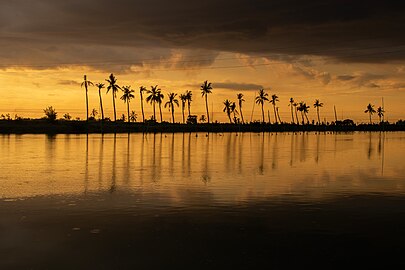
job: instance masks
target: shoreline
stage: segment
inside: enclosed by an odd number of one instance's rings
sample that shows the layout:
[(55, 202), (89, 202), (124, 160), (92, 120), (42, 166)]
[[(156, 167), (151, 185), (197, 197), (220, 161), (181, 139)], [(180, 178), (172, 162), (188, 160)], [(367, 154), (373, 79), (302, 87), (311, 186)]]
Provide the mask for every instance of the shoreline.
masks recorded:
[(324, 125), (309, 124), (301, 125), (285, 123), (278, 124), (258, 123), (241, 124), (219, 123), (179, 124), (181, 123), (139, 123), (141, 122), (130, 123), (118, 121), (117, 122), (85, 121), (66, 121), (62, 120), (50, 121), (42, 119), (36, 119), (32, 120), (0, 120), (0, 134), (63, 134), (112, 133), (161, 133), (206, 132), (218, 133), (239, 132), (330, 132), (381, 131), (405, 131), (405, 121), (399, 121), (396, 123), (366, 124), (353, 125), (336, 124)]

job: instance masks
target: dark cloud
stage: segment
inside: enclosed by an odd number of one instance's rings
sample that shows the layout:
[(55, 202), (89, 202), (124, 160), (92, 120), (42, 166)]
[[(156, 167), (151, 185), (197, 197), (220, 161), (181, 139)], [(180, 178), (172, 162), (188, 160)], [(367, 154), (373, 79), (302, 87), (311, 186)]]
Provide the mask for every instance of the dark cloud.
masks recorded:
[(348, 81), (352, 80), (356, 78), (356, 76), (350, 75), (340, 75), (336, 77), (337, 80), (344, 81)]
[[(371, 62), (375, 63), (405, 60), (405, 2), (395, 1), (384, 1), (314, 0), (310, 1), (290, 0), (212, 0), (198, 1), (174, 0), (169, 2), (165, 0), (116, 0), (112, 2), (105, 0), (38, 0), (34, 1), (18, 0), (2, 0), (0, 4), (0, 67), (28, 65), (37, 68), (62, 65), (88, 65), (98, 69), (126, 69), (132, 65), (142, 66), (146, 63), (140, 59), (152, 59), (153, 65), (163, 59), (172, 59), (174, 50), (196, 51), (227, 51), (254, 55), (259, 54), (294, 56), (311, 55), (331, 57), (338, 61), (351, 62)], [(216, 57), (215, 53), (201, 58), (194, 65), (209, 65)], [(190, 61), (187, 66), (194, 64)]]
[(77, 86), (81, 84), (81, 83), (78, 82), (73, 80), (60, 80), (59, 79), (58, 84), (62, 85), (66, 85)]

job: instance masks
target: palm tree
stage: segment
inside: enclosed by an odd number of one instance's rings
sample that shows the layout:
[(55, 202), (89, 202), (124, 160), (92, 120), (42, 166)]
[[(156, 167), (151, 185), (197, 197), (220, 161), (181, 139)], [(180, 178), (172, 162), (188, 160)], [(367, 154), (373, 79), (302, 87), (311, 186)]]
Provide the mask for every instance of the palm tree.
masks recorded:
[[(179, 102), (177, 98), (176, 99), (177, 94), (175, 93), (170, 93), (168, 94), (167, 95), (169, 100), (165, 103), (164, 107), (167, 108), (165, 107), (169, 106), (169, 111), (171, 111), (172, 115), (172, 123), (175, 123), (174, 112), (174, 105), (175, 103), (178, 107), (179, 106)], [(184, 120), (184, 112), (183, 114), (183, 122)]]
[(294, 104), (294, 99), (291, 97), (289, 101), (290, 104), (287, 106), (290, 106), (291, 110), (292, 123), (294, 124), (295, 123), (294, 118), (293, 110)]
[(278, 98), (279, 97), (275, 94), (273, 94), (271, 98), (270, 103), (272, 103), (274, 111), (275, 119), (276, 123), (278, 123), (278, 122), (277, 118), (278, 119), (276, 111), (276, 102), (279, 101)]
[(112, 93), (113, 102), (114, 114), (114, 121), (116, 121), (116, 109), (115, 104), (116, 92), (121, 89), (120, 86), (117, 85), (117, 80), (113, 74), (111, 73), (109, 77), (110, 78), (106, 80), (109, 84), (107, 88), (107, 94), (111, 89)]
[(88, 121), (89, 114), (88, 99), (88, 88), (89, 86), (93, 86), (93, 83), (92, 82), (87, 80), (87, 76), (85, 74), (84, 76), (84, 80), (81, 84), (81, 87), (85, 86), (86, 96), (86, 121)]
[(383, 108), (380, 106), (377, 108), (377, 115), (379, 116), (380, 124), (382, 121), (382, 117), (383, 117), (385, 112)]
[(242, 104), (245, 100), (243, 98), (244, 95), (242, 93), (238, 93), (237, 96), (237, 98), (239, 103), (240, 113), (242, 121), (243, 125), (244, 123), (244, 119), (242, 111)]
[(319, 112), (319, 108), (322, 107), (323, 107), (323, 103), (320, 102), (319, 99), (316, 99), (314, 105), (313, 103), (314, 108), (318, 109), (317, 110), (318, 124), (321, 124)]
[(139, 89), (140, 93), (141, 103), (142, 119), (144, 123), (145, 121), (144, 111), (143, 104), (143, 92), (147, 91), (146, 87), (142, 86), (140, 86), (140, 91)]
[(302, 120), (303, 125), (304, 123), (304, 114), (307, 121), (307, 123), (309, 123), (308, 116), (307, 118), (307, 114), (309, 111), (309, 106), (308, 106), (302, 101), (301, 101), (298, 106), (297, 110), (301, 112)]
[(207, 122), (210, 123), (210, 120), (208, 108), (208, 94), (212, 93), (212, 88), (211, 83), (208, 83), (208, 81), (204, 81), (203, 85), (201, 85), (201, 93), (203, 97), (205, 97), (206, 108), (207, 116)]
[(231, 116), (230, 118), (231, 112), (231, 102), (227, 99), (223, 102), (224, 106), (223, 112), (227, 112), (226, 113), (229, 119), (230, 123), (232, 123)]
[(184, 94), (180, 94), (179, 97), (180, 98), (182, 107), (180, 108), (182, 108), (182, 112), (183, 124), (185, 123), (185, 114), (184, 116), (185, 105), (187, 101), (187, 97), (186, 93)]
[(236, 108), (236, 103), (234, 102), (232, 102), (230, 106), (230, 110), (232, 114), (233, 112), (233, 116), (235, 124), (237, 123), (237, 120), (236, 116), (238, 113), (238, 112)]
[(187, 101), (188, 109), (188, 116), (190, 116), (191, 112), (190, 114), (190, 110), (192, 99), (192, 91), (188, 90), (186, 92)]
[(101, 89), (105, 88), (105, 85), (102, 83), (98, 83), (97, 82), (96, 87), (98, 87), (99, 95), (100, 104), (100, 108), (102, 116), (102, 121), (104, 121), (104, 114), (102, 100), (101, 93)]
[(157, 96), (159, 92), (160, 94), (160, 88), (159, 90), (158, 85), (154, 85), (156, 86), (151, 86), (151, 90), (147, 90), (147, 94), (149, 94), (150, 95), (146, 97), (146, 102), (148, 102), (152, 104), (153, 106), (153, 120), (156, 121), (155, 105), (157, 100)]
[(299, 121), (297, 112), (300, 111), (298, 109), (298, 105), (300, 105), (296, 102), (295, 101), (292, 105), (294, 106), (295, 110), (295, 115), (297, 124), (299, 125)]
[(370, 103), (367, 105), (367, 109), (363, 112), (368, 113), (369, 113), (370, 124), (372, 124), (371, 116), (376, 112), (374, 108), (374, 105), (371, 105)]
[(268, 94), (263, 90), (265, 89), (260, 89), (258, 95), (255, 99), (256, 104), (261, 104), (262, 116), (262, 122), (265, 123), (264, 112), (264, 103), (265, 101), (269, 101), (268, 96)]
[(162, 112), (161, 105), (163, 101), (164, 97), (164, 95), (160, 92), (162, 91), (158, 91), (156, 98), (156, 102), (157, 102), (159, 106), (160, 116), (160, 122), (162, 123), (163, 121), (162, 116)]
[(124, 92), (120, 99), (124, 101), (124, 103), (127, 103), (127, 108), (128, 124), (130, 121), (130, 109), (129, 111), (130, 100), (134, 98), (134, 94), (133, 96), (134, 90), (129, 89), (132, 87), (130, 86), (124, 86), (123, 88), (123, 92)]

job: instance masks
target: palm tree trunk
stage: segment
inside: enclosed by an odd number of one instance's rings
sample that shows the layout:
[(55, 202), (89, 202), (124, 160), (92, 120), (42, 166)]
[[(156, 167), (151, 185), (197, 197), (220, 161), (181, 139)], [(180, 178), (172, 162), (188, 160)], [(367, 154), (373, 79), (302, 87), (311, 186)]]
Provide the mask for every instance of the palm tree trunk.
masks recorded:
[(291, 105), (290, 103), (291, 107), (291, 112), (292, 120), (292, 124), (296, 123), (294, 121), (293, 107), (292, 103)]
[(163, 121), (162, 120), (162, 116), (161, 103), (159, 103), (160, 116), (160, 120), (161, 124)]
[(298, 111), (296, 107), (295, 109), (295, 113), (296, 119), (297, 124), (299, 125), (298, 113), (296, 112)]
[(308, 124), (309, 122), (309, 118), (308, 120), (307, 114), (308, 113), (304, 112), (305, 117), (307, 121)]
[(209, 114), (208, 107), (208, 103), (207, 94), (205, 94), (206, 109), (207, 113), (207, 120), (209, 124), (210, 122)]
[(184, 112), (185, 108), (184, 109), (185, 105), (185, 102), (182, 102), (182, 110), (183, 124), (185, 123), (185, 116)]
[(302, 124), (305, 124), (304, 118), (304, 114), (302, 110), (301, 112), (302, 120)]
[(129, 110), (129, 103), (130, 103), (128, 99), (127, 104), (127, 111), (128, 119), (128, 123), (130, 123), (130, 119)]
[(89, 112), (88, 103), (88, 93), (87, 82), (83, 83), (85, 84), (86, 96), (86, 121), (88, 121)]
[(101, 91), (99, 88), (99, 96), (100, 102), (100, 106), (102, 117), (102, 121), (104, 121), (104, 114), (102, 102)]
[(273, 103), (273, 106), (275, 118), (275, 122), (278, 123), (276, 110), (275, 105), (275, 103)]
[(371, 117), (371, 113), (369, 113), (370, 124), (372, 124)]
[(262, 112), (262, 123), (265, 123), (264, 112), (264, 105), (262, 102), (261, 106)]
[(240, 112), (243, 125), (244, 124), (245, 124), (242, 110), (242, 108), (240, 105)]
[(281, 119), (279, 113), (278, 106), (276, 112), (277, 110), (277, 114), (278, 118), (280, 125), (281, 123)]
[(113, 90), (112, 94), (113, 98), (113, 102), (114, 116), (114, 121), (116, 121), (116, 114), (115, 99), (115, 94)]
[(320, 119), (319, 111), (319, 107), (317, 107), (317, 111), (318, 121), (319, 126), (321, 124)]
[(155, 108), (155, 101), (153, 101), (153, 120), (156, 121), (156, 117)]
[[(172, 110), (172, 123), (174, 124), (175, 123), (174, 114), (174, 104), (171, 104)], [(184, 116), (183, 119), (184, 121)]]
[(143, 98), (142, 91), (140, 91), (141, 103), (142, 117), (144, 123), (145, 121), (144, 111), (143, 104)]
[(230, 116), (230, 112), (228, 110), (227, 113), (230, 123), (232, 124), (232, 121)]
[(188, 101), (188, 116), (192, 115), (191, 114), (190, 112), (190, 108), (191, 106), (190, 101)]

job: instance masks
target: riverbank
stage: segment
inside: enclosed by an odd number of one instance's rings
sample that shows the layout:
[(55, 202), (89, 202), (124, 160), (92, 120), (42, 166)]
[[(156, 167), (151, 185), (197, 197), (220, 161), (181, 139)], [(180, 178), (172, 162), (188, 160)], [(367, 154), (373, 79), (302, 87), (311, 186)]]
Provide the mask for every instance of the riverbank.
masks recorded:
[(204, 123), (195, 124), (163, 123), (156, 123), (152, 122), (146, 123), (129, 123), (120, 121), (114, 122), (88, 121), (65, 121), (61, 120), (53, 121), (49, 121), (42, 119), (33, 119), (31, 120), (0, 120), (0, 134), (75, 134), (98, 133), (166, 133), (189, 132), (215, 132), (219, 133), (230, 132), (290, 132), (315, 131), (326, 132), (377, 131), (405, 131), (405, 121), (399, 121), (395, 123), (371, 124), (344, 124), (318, 125), (312, 124), (300, 125), (283, 123), (281, 124), (262, 124), (257, 122), (245, 124), (214, 123), (210, 124)]

